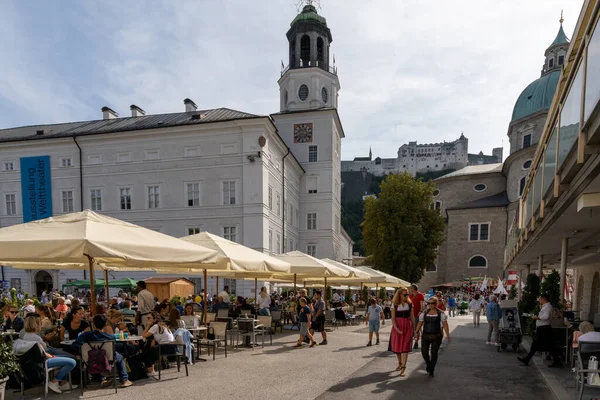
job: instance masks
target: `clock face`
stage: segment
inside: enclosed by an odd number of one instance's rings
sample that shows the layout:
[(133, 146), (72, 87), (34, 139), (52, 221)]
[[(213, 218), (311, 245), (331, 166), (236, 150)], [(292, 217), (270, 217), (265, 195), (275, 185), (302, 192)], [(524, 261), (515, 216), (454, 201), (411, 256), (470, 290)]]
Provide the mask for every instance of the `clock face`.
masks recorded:
[(307, 143), (312, 142), (313, 132), (313, 123), (302, 123), (300, 124), (294, 124), (294, 143)]

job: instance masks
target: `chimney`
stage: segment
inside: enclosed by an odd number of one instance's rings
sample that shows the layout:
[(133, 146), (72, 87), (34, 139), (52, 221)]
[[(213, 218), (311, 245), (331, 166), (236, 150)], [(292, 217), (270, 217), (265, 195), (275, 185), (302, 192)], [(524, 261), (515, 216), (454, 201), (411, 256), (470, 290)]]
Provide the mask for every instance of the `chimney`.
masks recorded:
[(187, 98), (185, 99), (184, 100), (185, 108), (185, 112), (192, 112), (196, 111), (198, 107), (197, 106), (191, 99)]
[(103, 115), (103, 120), (114, 119), (118, 118), (118, 113), (106, 106), (105, 106), (101, 108)]
[(132, 117), (136, 117), (145, 116), (146, 114), (146, 112), (142, 109), (134, 104), (133, 103), (130, 107)]

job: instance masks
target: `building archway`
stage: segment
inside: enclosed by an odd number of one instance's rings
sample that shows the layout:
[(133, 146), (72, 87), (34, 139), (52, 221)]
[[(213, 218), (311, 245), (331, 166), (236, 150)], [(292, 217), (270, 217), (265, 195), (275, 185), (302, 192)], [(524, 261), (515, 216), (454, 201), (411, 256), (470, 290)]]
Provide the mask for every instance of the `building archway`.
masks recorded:
[(41, 270), (37, 272), (34, 277), (35, 288), (35, 292), (38, 299), (41, 298), (41, 295), (44, 290), (47, 292), (51, 291), (53, 288), (53, 278), (51, 274), (46, 271)]
[(593, 279), (591, 291), (591, 295), (590, 314), (589, 319), (593, 321), (595, 317), (598, 313), (598, 305), (600, 293), (600, 273), (596, 272)]

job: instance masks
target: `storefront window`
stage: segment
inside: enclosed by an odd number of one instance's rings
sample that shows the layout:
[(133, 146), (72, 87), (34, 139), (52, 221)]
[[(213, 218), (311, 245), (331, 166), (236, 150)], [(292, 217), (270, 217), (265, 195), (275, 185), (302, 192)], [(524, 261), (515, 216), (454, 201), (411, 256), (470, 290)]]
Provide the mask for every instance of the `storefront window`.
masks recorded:
[(547, 193), (548, 189), (554, 180), (556, 169), (556, 154), (557, 144), (558, 124), (556, 124), (554, 128), (550, 139), (547, 145), (545, 154), (544, 155), (544, 161), (543, 186), (542, 195), (545, 195)]
[(584, 118), (584, 122), (587, 121), (600, 98), (600, 33), (598, 29), (596, 29), (592, 37), (588, 46), (586, 84)]
[(579, 66), (575, 78), (565, 102), (561, 113), (558, 154), (558, 169), (562, 166), (568, 154), (576, 142), (579, 134), (580, 126), (581, 95), (582, 77), (582, 70)]

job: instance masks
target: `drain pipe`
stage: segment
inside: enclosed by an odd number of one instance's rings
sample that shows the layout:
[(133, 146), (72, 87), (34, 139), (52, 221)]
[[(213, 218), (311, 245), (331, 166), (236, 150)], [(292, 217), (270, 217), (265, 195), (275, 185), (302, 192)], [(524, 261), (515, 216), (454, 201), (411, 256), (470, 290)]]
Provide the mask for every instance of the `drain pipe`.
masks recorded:
[(285, 160), (289, 155), (291, 153), (289, 147), (287, 147), (287, 153), (283, 156), (282, 161), (282, 205), (283, 209), (282, 216), (282, 242), (283, 240), (282, 248), (283, 250), (286, 246), (285, 229), (285, 217), (286, 213), (285, 206)]
[[(82, 154), (82, 150), (78, 142), (77, 141), (77, 136), (73, 134), (73, 138), (74, 142), (78, 148), (79, 152), (79, 167), (80, 189), (80, 211), (83, 211), (84, 207), (83, 198), (83, 173)], [(86, 269), (83, 270), (84, 280), (88, 279), (87, 278), (87, 273)]]

